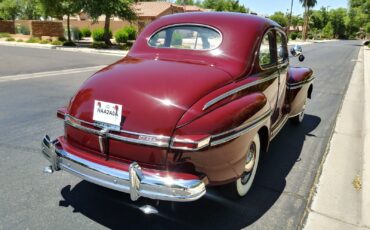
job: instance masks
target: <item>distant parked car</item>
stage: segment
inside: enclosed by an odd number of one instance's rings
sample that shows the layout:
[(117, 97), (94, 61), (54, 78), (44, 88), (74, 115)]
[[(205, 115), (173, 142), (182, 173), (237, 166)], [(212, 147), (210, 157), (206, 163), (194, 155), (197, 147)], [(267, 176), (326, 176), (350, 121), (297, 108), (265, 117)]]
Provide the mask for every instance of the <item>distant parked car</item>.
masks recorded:
[[(231, 194), (240, 197), (245, 196), (252, 186), (261, 153), (267, 151), (270, 142), (278, 133), (289, 118), (296, 124), (302, 123), (307, 99), (311, 97), (314, 76), (310, 68), (290, 68), (286, 34), (278, 24), (268, 19), (251, 15), (232, 13), (185, 13), (162, 17), (145, 28), (126, 57), (96, 73), (86, 81), (72, 98), (68, 106), (59, 109), (57, 115), (65, 124), (65, 134), (52, 141), (47, 135), (42, 141), (42, 153), (52, 164), (44, 170), (51, 172), (62, 169), (92, 183), (130, 194), (132, 201), (142, 197), (173, 201), (194, 201), (203, 196), (207, 186), (229, 184)], [(303, 60), (302, 47), (295, 46), (291, 53)]]

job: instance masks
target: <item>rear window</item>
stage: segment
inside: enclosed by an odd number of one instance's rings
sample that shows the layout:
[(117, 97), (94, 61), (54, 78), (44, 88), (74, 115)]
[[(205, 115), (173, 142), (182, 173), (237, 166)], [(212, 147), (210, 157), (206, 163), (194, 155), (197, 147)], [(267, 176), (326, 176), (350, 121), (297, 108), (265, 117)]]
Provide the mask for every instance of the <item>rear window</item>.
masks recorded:
[(151, 47), (160, 48), (188, 49), (193, 50), (208, 50), (217, 48), (221, 44), (222, 40), (222, 36), (217, 30), (204, 26), (181, 25), (179, 26), (174, 26), (165, 28), (157, 32), (151, 36), (148, 43)]

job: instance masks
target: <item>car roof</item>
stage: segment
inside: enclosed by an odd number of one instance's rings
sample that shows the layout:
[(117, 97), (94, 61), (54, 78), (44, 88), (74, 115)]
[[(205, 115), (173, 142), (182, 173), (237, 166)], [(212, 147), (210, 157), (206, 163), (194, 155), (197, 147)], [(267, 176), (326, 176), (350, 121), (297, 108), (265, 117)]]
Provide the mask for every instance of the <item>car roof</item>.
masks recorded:
[[(154, 55), (158, 58), (164, 57), (174, 59), (198, 60), (224, 70), (234, 77), (248, 71), (251, 67), (254, 56), (253, 54), (256, 48), (259, 44), (259, 41), (266, 30), (271, 27), (281, 27), (276, 23), (270, 19), (254, 15), (240, 13), (220, 12), (195, 12), (193, 13), (180, 13), (161, 17), (150, 24), (143, 30), (129, 54), (135, 56), (140, 56), (140, 54), (145, 54), (144, 56), (151, 58), (150, 54)], [(222, 32), (223, 40), (221, 44), (217, 49), (217, 53), (213, 50), (208, 51), (190, 50), (170, 49), (156, 48), (150, 47), (147, 43), (150, 37), (157, 31), (165, 27), (180, 24), (193, 24), (210, 26)]]

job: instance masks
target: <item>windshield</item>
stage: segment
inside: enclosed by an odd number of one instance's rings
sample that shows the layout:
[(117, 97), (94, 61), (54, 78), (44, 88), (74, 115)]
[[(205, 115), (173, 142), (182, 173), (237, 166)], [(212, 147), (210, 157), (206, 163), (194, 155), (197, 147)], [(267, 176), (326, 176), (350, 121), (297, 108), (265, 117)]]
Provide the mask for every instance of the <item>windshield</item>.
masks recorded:
[(205, 26), (191, 25), (182, 25), (176, 26), (168, 27), (157, 32), (151, 36), (148, 43), (151, 47), (160, 48), (188, 49), (195, 50), (209, 50), (217, 48), (222, 42), (222, 37), (220, 33), (214, 29)]

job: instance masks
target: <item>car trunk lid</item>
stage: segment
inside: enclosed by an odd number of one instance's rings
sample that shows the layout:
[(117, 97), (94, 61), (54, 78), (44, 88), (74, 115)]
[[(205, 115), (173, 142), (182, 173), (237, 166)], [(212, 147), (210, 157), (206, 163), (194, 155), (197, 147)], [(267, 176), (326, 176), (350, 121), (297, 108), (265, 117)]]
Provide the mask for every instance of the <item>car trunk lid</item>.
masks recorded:
[[(68, 110), (70, 115), (77, 119), (93, 124), (94, 108), (97, 100), (122, 106), (122, 120), (120, 128), (123, 132), (110, 131), (113, 135), (140, 140), (136, 143), (109, 138), (109, 148), (108, 153), (110, 157), (132, 161), (136, 161), (151, 164), (164, 164), (167, 150), (165, 145), (159, 146), (147, 145), (147, 143), (158, 141), (158, 138), (168, 142), (180, 118), (201, 97), (231, 81), (229, 75), (222, 71), (207, 65), (201, 64), (130, 58), (126, 58), (101, 70), (86, 81), (72, 99)], [(75, 144), (97, 152), (104, 153), (98, 135), (90, 134), (72, 127), (66, 130), (67, 139)]]

